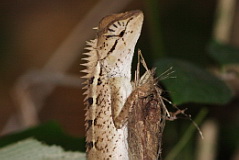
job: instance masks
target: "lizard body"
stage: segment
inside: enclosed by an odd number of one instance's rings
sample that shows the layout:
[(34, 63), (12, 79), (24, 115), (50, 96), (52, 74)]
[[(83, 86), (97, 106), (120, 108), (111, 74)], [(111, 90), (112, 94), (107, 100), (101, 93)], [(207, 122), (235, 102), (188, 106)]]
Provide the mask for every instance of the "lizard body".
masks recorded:
[(88, 160), (128, 160), (127, 128), (125, 124), (125, 120), (120, 118), (122, 112), (124, 116), (128, 109), (124, 109), (126, 101), (132, 90), (131, 81), (131, 64), (135, 46), (141, 31), (143, 20), (143, 13), (137, 10), (133, 11), (107, 16), (100, 21), (96, 39), (89, 42), (87, 42), (89, 52), (83, 54), (89, 57), (87, 57), (82, 59), (88, 61), (83, 65), (87, 68), (82, 71), (87, 73), (83, 78), (87, 79), (85, 82), (86, 86), (82, 89), (86, 89), (84, 94), (86, 95), (85, 102), (87, 106), (86, 109), (86, 140), (87, 156)]

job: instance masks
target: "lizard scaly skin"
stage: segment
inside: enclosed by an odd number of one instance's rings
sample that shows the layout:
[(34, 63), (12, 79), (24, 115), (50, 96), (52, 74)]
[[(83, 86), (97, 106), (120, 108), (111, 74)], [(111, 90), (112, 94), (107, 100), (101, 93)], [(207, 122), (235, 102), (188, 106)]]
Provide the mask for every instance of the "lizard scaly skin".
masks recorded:
[(87, 61), (83, 65), (87, 68), (82, 71), (87, 73), (83, 78), (87, 79), (85, 83), (86, 95), (85, 102), (87, 106), (86, 109), (86, 140), (87, 156), (88, 160), (128, 160), (127, 128), (125, 122), (126, 120), (120, 118), (122, 112), (124, 116), (128, 109), (124, 109), (126, 101), (132, 90), (131, 81), (131, 64), (135, 46), (141, 31), (143, 20), (143, 13), (138, 10), (112, 15), (105, 17), (100, 21), (96, 39), (87, 42), (89, 52), (83, 54), (88, 57), (82, 59)]

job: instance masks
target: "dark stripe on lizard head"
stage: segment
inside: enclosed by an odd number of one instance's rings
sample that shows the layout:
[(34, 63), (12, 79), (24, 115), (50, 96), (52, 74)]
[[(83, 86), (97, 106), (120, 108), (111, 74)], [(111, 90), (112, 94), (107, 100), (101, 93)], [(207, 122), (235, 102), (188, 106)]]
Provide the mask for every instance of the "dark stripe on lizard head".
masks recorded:
[(118, 42), (118, 40), (116, 40), (114, 44), (108, 53), (108, 54), (114, 51)]

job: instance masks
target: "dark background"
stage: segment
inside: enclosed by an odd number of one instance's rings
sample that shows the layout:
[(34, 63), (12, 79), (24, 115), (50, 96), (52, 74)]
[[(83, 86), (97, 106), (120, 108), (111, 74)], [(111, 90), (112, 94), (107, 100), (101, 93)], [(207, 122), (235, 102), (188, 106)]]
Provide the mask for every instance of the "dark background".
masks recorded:
[[(47, 65), (52, 56), (57, 52), (74, 28), (76, 26), (81, 23), (88, 14), (100, 1), (98, 0), (79, 1), (69, 0), (54, 0), (50, 1), (44, 0), (39, 1), (23, 0), (16, 1), (0, 0), (0, 130), (2, 134), (11, 133), (10, 131), (17, 131), (46, 122), (53, 120), (59, 123), (65, 132), (74, 137), (84, 137), (84, 109), (82, 91), (79, 85), (72, 85), (70, 81), (62, 84), (54, 79), (55, 75), (50, 73), (65, 73), (72, 76), (76, 79), (83, 75), (79, 72), (81, 68), (80, 64), (81, 53), (84, 52), (83, 48), (86, 44), (80, 42), (75, 57), (65, 69), (60, 68), (65, 65), (70, 54), (66, 53), (58, 60), (57, 69), (51, 66), (49, 71)], [(216, 39), (215, 33), (217, 14), (218, 0), (165, 0), (153, 1), (133, 0), (118, 11), (125, 11), (135, 9), (141, 9), (145, 14), (145, 22), (143, 28), (142, 35), (136, 47), (141, 49), (149, 66), (152, 67), (155, 59), (163, 57), (173, 57), (177, 59), (182, 59), (209, 70), (213, 70), (220, 65), (208, 54), (208, 46), (211, 40)], [(189, 113), (195, 116), (201, 108), (205, 107), (208, 111), (207, 119), (215, 120), (218, 128), (217, 134), (215, 159), (228, 159), (235, 160), (239, 159), (238, 152), (239, 137), (238, 126), (238, 110), (237, 90), (235, 90), (233, 99), (226, 104), (218, 106), (214, 104), (192, 103), (186, 103), (183, 105), (189, 108)], [(176, 122), (168, 122), (169, 126), (165, 132), (165, 155), (182, 136), (186, 128), (192, 122), (185, 120), (180, 120)], [(24, 121), (21, 113), (27, 110), (31, 113), (28, 108), (21, 107), (27, 105), (22, 100), (21, 93), (16, 92), (16, 87), (25, 85), (25, 83), (30, 84), (23, 94), (29, 94), (38, 108), (37, 115)], [(228, 38), (227, 44), (239, 47), (239, 17), (238, 8), (232, 18), (232, 24)], [(181, 152), (190, 155), (184, 156), (184, 159), (194, 159), (196, 154), (196, 145), (198, 138), (198, 132), (187, 148), (193, 153)], [(86, 30), (84, 31), (90, 35), (86, 38), (80, 34), (77, 36), (82, 42), (94, 38), (94, 30), (88, 30), (93, 27), (91, 24), (85, 24)], [(51, 80), (40, 80), (40, 82), (34, 82), (43, 77), (40, 73), (42, 70), (47, 71), (47, 77)], [(11, 129), (6, 128), (10, 118), (15, 116), (18, 123), (11, 123)], [(29, 71), (33, 71), (34, 75), (30, 74), (30, 78), (21, 78), (25, 75), (29, 75)], [(100, 19), (96, 18), (90, 20), (97, 24)], [(224, 124), (232, 124), (222, 130)], [(150, 20), (150, 17), (158, 20), (157, 22)], [(235, 7), (239, 8), (238, 1)], [(117, 5), (122, 5), (119, 0)], [(176, 130), (170, 130), (173, 126)], [(47, 92), (50, 87), (54, 88)], [(72, 46), (68, 46), (70, 51)], [(45, 96), (41, 95), (43, 91)], [(109, 8), (113, 6), (105, 6)]]

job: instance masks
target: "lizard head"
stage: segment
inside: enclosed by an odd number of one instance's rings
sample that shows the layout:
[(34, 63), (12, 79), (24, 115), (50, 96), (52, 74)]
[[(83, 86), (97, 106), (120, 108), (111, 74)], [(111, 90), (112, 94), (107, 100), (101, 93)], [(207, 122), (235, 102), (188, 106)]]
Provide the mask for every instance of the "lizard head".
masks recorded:
[(98, 40), (97, 43), (97, 47), (99, 51), (98, 53), (98, 57), (104, 67), (110, 69), (105, 69), (109, 76), (116, 76), (121, 73), (124, 73), (124, 69), (130, 72), (132, 59), (134, 51), (134, 48), (138, 39), (140, 35), (141, 30), (143, 21), (143, 13), (138, 10), (134, 10), (136, 11), (131, 11), (123, 13), (118, 14), (114, 14), (103, 18), (100, 22), (97, 35)]

